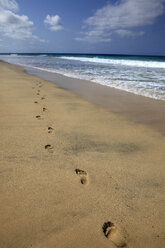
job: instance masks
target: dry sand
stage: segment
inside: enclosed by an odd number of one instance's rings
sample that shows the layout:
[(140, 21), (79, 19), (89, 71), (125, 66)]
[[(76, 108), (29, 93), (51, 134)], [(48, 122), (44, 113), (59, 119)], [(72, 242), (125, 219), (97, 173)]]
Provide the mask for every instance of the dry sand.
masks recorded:
[(82, 99), (75, 94), (61, 89), (54, 84), (34, 76), (26, 74), (22, 68), (5, 63), (0, 62), (0, 139), (1, 143), (0, 158), (0, 248), (109, 248), (113, 247), (154, 248), (165, 248), (165, 200), (164, 196), (165, 188), (165, 169), (164, 165), (165, 157), (165, 140), (164, 135), (148, 126), (135, 123), (109, 110)]

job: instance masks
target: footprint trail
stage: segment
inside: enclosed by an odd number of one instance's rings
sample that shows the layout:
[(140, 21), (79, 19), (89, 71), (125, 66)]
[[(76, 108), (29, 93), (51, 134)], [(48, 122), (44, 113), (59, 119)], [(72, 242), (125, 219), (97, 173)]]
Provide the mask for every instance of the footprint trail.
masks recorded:
[(45, 148), (49, 153), (53, 153), (54, 151), (53, 146), (49, 144), (47, 144), (46, 146), (45, 144)]
[(38, 115), (35, 117), (39, 120), (40, 120), (44, 119), (39, 115)]
[(129, 247), (126, 244), (124, 237), (121, 235), (118, 229), (112, 222), (109, 221), (104, 223), (102, 229), (104, 234), (106, 238), (112, 241), (116, 246), (117, 247)]
[(87, 172), (80, 169), (75, 169), (76, 174), (79, 176), (80, 176), (80, 180), (81, 184), (86, 185), (88, 184), (88, 176)]
[(48, 133), (52, 133), (54, 129), (53, 128), (49, 126), (48, 129)]

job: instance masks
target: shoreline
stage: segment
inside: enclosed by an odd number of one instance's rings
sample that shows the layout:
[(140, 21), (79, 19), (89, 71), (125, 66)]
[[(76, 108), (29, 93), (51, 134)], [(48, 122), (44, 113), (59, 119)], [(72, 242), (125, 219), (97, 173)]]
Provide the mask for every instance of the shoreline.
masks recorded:
[[(164, 161), (165, 139), (163, 134), (151, 128), (147, 125), (138, 124), (108, 109), (92, 103), (72, 92), (65, 90), (50, 82), (26, 73), (24, 68), (0, 61), (0, 138), (1, 142), (0, 159), (0, 247), (7, 248), (25, 247), (42, 248), (48, 247), (69, 248), (107, 248), (124, 247), (137, 248), (141, 247), (150, 248), (160, 248), (165, 246), (164, 231), (165, 216), (164, 211), (165, 172)], [(112, 228), (114, 232), (109, 232)]]
[(68, 90), (77, 94), (83, 98), (93, 103), (104, 107), (109, 109), (114, 112), (120, 114), (125, 117), (132, 121), (142, 124), (146, 124), (153, 128), (158, 130), (165, 136), (165, 101), (151, 98), (144, 96), (138, 95), (118, 89), (107, 86), (102, 85), (89, 81), (80, 79), (68, 77), (57, 73), (53, 73), (27, 67), (23, 67), (26, 69), (27, 73), (38, 76), (46, 80), (48, 80), (56, 84), (63, 89)]

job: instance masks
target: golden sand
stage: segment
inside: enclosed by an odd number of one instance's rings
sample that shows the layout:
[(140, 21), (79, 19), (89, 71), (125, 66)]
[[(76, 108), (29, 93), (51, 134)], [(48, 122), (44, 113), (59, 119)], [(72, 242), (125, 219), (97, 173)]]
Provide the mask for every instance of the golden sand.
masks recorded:
[(61, 89), (54, 84), (43, 80), (38, 77), (26, 74), (22, 68), (2, 62), (0, 62), (0, 139), (1, 143), (0, 158), (0, 248), (109, 248), (113, 247), (154, 248), (165, 248), (165, 213), (164, 209), (165, 203), (164, 193), (165, 189), (165, 169), (164, 165), (165, 157), (165, 139), (162, 134), (148, 126), (137, 124), (107, 109), (91, 103), (79, 97), (75, 94)]

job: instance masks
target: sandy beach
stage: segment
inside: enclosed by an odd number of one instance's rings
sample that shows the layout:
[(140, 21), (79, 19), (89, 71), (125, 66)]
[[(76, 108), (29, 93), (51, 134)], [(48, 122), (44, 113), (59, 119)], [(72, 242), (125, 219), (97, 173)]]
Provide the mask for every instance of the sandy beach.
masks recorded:
[[(25, 69), (0, 61), (0, 139), (1, 143), (0, 162), (0, 248), (7, 248), (112, 248), (118, 247), (141, 248), (165, 248), (165, 214), (164, 210), (165, 202), (164, 194), (165, 190), (165, 169), (164, 165), (165, 157), (164, 117), (161, 118), (162, 112), (158, 113), (155, 121), (150, 119), (149, 125), (144, 122), (140, 124), (124, 115), (115, 112), (107, 107), (100, 106), (82, 98), (76, 94), (63, 89), (53, 83), (32, 75), (26, 74)], [(132, 108), (133, 116), (136, 116), (136, 108)], [(147, 115), (145, 107), (142, 114)]]

